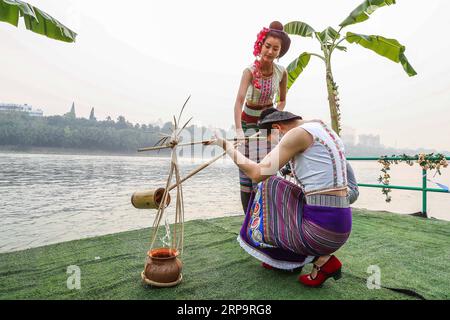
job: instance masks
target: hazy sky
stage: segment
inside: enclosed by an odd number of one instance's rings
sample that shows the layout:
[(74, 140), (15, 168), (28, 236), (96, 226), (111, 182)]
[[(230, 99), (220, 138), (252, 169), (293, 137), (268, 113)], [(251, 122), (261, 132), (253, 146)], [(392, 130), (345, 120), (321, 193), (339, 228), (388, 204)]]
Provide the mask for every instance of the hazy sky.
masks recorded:
[[(27, 103), (43, 109), (45, 115), (64, 114), (75, 100), (77, 116), (88, 117), (92, 106), (98, 119), (123, 115), (131, 122), (147, 123), (157, 120), (170, 121), (180, 108), (188, 95), (192, 95), (186, 110), (186, 116), (193, 116), (195, 124), (228, 128), (234, 123), (233, 116), (234, 101), (243, 69), (253, 61), (253, 44), (260, 29), (276, 19), (284, 23), (295, 20), (304, 21), (320, 32), (328, 26), (336, 28), (362, 0), (258, 1), (174, 0), (170, 1), (64, 0), (28, 0), (33, 4), (55, 17), (78, 33), (77, 42), (72, 44), (52, 40), (25, 30), (23, 26), (18, 29), (8, 24), (0, 23), (1, 54), (0, 65), (0, 102)], [(450, 1), (398, 0), (396, 5), (379, 9), (365, 22), (347, 27), (344, 31), (378, 35), (396, 39), (406, 47), (406, 56), (419, 75), (409, 78), (401, 66), (357, 45), (345, 43), (349, 52), (335, 52), (332, 63), (335, 80), (340, 87), (340, 94), (343, 126), (355, 129), (356, 133), (380, 134), (384, 145), (415, 148), (422, 147), (450, 150), (450, 67), (448, 34)], [(329, 121), (324, 65), (319, 59), (312, 57), (311, 62), (288, 93), (286, 109), (307, 118), (320, 118)], [(320, 53), (316, 39), (292, 37), (291, 49), (278, 63), (286, 66), (304, 51)]]

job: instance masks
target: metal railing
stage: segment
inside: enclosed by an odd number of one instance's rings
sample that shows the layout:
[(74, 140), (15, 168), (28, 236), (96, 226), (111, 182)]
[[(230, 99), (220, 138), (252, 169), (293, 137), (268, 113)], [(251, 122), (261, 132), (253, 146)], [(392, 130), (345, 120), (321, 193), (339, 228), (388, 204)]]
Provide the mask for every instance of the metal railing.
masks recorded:
[[(383, 188), (405, 190), (418, 191), (422, 191), (422, 215), (427, 218), (427, 192), (449, 193), (447, 191), (442, 189), (436, 188), (428, 188), (427, 183), (427, 170), (422, 169), (422, 187), (399, 186), (395, 185), (373, 184), (358, 183), (358, 186), (363, 187)], [(392, 161), (398, 160), (418, 160), (418, 157), (347, 157), (347, 160), (352, 161), (377, 161), (381, 159)], [(450, 157), (445, 157), (446, 160), (450, 160)], [(434, 159), (432, 158), (425, 158), (428, 159)]]

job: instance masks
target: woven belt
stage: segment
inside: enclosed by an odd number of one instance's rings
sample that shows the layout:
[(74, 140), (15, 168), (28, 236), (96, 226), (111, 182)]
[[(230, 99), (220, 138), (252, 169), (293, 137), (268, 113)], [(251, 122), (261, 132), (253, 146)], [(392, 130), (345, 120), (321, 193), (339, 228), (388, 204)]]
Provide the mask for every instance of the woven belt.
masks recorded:
[(246, 104), (245, 103), (243, 110), (243, 112), (250, 116), (257, 117), (259, 117), (261, 113), (263, 110), (272, 106), (274, 105), (263, 106), (261, 107), (251, 107)]
[(341, 208), (348, 208), (350, 205), (348, 197), (336, 196), (330, 195), (316, 194), (314, 195), (308, 195), (305, 197), (306, 201), (306, 204), (316, 206), (323, 206)]

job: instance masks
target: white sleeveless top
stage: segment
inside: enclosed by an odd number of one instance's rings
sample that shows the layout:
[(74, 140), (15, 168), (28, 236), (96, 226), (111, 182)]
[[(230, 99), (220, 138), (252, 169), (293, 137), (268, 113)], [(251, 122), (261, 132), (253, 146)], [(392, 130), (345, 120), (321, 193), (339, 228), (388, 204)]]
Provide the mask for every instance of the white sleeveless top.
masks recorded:
[(304, 193), (308, 193), (326, 190), (347, 187), (347, 173), (345, 153), (343, 142), (333, 130), (329, 128), (321, 121), (315, 121), (306, 123), (300, 126), (312, 135), (314, 141), (312, 145), (303, 152), (296, 155), (290, 162), (294, 176), (301, 187)]

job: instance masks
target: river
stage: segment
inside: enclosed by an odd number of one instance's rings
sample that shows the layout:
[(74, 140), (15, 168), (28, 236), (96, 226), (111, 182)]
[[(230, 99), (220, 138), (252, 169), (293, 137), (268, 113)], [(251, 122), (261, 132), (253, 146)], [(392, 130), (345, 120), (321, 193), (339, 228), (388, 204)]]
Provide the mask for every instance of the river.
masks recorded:
[[(155, 210), (140, 210), (133, 207), (129, 201), (134, 191), (164, 187), (170, 164), (169, 158), (155, 157), (40, 154), (0, 153), (0, 252), (8, 252), (65, 241), (148, 227), (152, 226)], [(237, 168), (228, 158), (216, 162), (185, 182), (183, 186), (185, 206), (185, 219), (210, 218), (243, 214), (240, 202)], [(401, 213), (413, 213), (421, 210), (421, 193), (413, 191), (392, 190), (392, 203), (386, 203), (380, 189), (368, 188), (360, 188), (360, 198), (353, 206), (373, 210), (383, 210)], [(391, 184), (414, 186), (420, 186), (422, 181), (420, 167), (401, 164), (392, 167)], [(450, 194), (428, 193), (428, 213), (430, 217), (446, 220), (450, 220)], [(380, 165), (375, 162), (351, 162), (359, 183), (376, 183), (380, 172)], [(179, 159), (183, 176), (205, 161), (205, 159)], [(444, 169), (442, 176), (437, 175), (434, 179), (446, 185), (450, 184), (450, 168)], [(166, 217), (173, 218), (175, 205), (170, 205)], [(429, 187), (438, 188), (430, 182)]]

